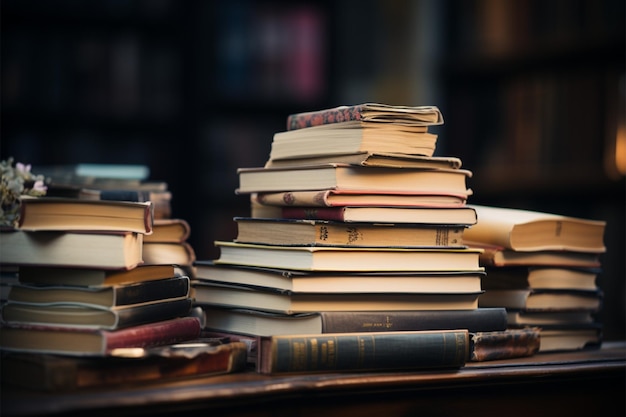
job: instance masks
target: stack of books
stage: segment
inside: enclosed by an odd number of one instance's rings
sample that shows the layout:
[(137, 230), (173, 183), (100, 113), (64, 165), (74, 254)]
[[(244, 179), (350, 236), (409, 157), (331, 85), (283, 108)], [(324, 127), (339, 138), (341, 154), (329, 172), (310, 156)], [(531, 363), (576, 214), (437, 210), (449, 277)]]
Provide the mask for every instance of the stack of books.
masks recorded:
[(606, 223), (601, 221), (519, 209), (473, 205), (478, 215), (478, 222), (464, 235), (469, 246), (483, 249), (480, 262), (486, 269), (487, 274), (483, 281), (484, 294), (479, 298), (479, 305), (485, 307), (506, 307), (509, 328), (537, 327), (541, 329), (540, 352), (581, 349), (599, 347), (602, 340), (602, 323), (597, 320), (596, 315), (601, 308), (603, 295), (596, 282), (597, 277), (601, 270), (601, 255), (606, 250), (603, 240)]
[[(264, 167), (240, 168), (238, 193), (250, 195), (250, 216), (234, 218), (239, 232), (233, 241), (216, 241), (221, 253), (218, 259), (196, 262), (195, 299), (205, 312), (205, 330), (249, 342), (257, 372), (268, 373), (358, 369), (405, 369), (462, 366), (476, 347), (470, 334), (506, 331), (506, 312), (504, 308), (477, 308), (485, 269), (478, 264), (482, 250), (466, 247), (463, 233), (477, 221), (475, 210), (466, 204), (471, 191), (466, 183), (472, 172), (461, 168), (460, 158), (433, 156), (437, 137), (427, 129), (444, 121), (439, 110), (433, 106), (409, 107), (365, 104), (290, 115), (287, 121), (287, 130), (274, 135), (270, 156)], [(412, 349), (411, 356), (401, 353)]]
[(201, 332), (198, 318), (190, 315), (192, 304), (190, 277), (179, 266), (166, 262), (145, 263), (143, 257), (144, 239), (154, 233), (154, 209), (151, 201), (136, 201), (132, 198), (115, 199), (102, 190), (100, 198), (84, 198), (54, 194), (41, 197), (21, 197), (19, 224), (11, 229), (4, 228), (0, 234), (0, 262), (3, 271), (12, 269), (17, 272), (14, 282), (9, 287), (2, 307), (1, 350), (11, 352), (60, 354), (78, 356), (109, 356), (118, 348), (135, 347), (148, 348), (197, 338)]

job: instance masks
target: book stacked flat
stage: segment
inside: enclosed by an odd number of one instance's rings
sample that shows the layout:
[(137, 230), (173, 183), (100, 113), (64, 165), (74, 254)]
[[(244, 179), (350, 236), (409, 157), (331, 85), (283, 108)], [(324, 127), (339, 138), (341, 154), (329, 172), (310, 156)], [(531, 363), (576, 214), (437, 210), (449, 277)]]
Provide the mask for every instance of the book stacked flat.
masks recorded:
[(16, 268), (17, 279), (9, 288), (2, 309), (2, 335), (0, 349), (9, 352), (82, 356), (109, 356), (118, 348), (159, 346), (197, 338), (201, 332), (198, 317), (191, 317), (192, 302), (190, 279), (183, 269), (169, 262), (145, 263), (143, 257), (144, 239), (156, 232), (152, 201), (136, 201), (105, 198), (78, 198), (74, 196), (46, 196), (21, 199), (19, 222), (16, 228), (0, 232), (0, 263), (3, 268)]
[[(437, 107), (407, 107), (366, 104), (288, 116), (287, 131), (274, 134), (270, 156), (264, 167), (240, 168), (238, 194), (250, 194), (250, 217), (234, 217), (239, 232), (233, 241), (215, 241), (221, 252), (218, 260), (196, 261), (195, 300), (205, 311), (205, 329), (233, 336), (257, 346), (258, 350), (252, 357), (260, 373), (350, 369), (411, 369), (429, 366), (461, 366), (470, 356), (470, 332), (505, 331), (506, 317), (504, 308), (477, 308), (484, 268), (479, 265), (481, 250), (466, 247), (463, 232), (477, 222), (475, 210), (466, 204), (471, 191), (466, 183), (472, 172), (462, 169), (460, 158), (433, 156), (437, 137), (427, 129), (444, 121)], [(364, 359), (361, 364), (338, 363), (333, 359), (338, 355)], [(302, 354), (288, 360), (274, 355), (283, 349)], [(375, 342), (381, 361), (373, 366), (370, 345)], [(402, 355), (403, 347), (409, 346), (424, 354)], [(341, 350), (351, 343), (362, 351)], [(452, 356), (437, 349), (454, 349)], [(385, 354), (397, 360), (382, 359)]]
[(508, 327), (513, 328), (532, 326), (541, 328), (541, 352), (599, 347), (602, 340), (602, 323), (597, 320), (596, 315), (601, 309), (603, 295), (596, 282), (601, 270), (600, 255), (606, 251), (603, 240), (606, 223), (602, 221), (570, 217), (556, 214), (500, 207), (474, 206), (478, 215), (478, 222), (465, 234), (466, 240), (471, 247), (482, 248), (481, 263), (486, 269), (487, 274), (483, 281), (484, 294), (479, 298), (479, 305), (486, 307), (506, 307), (508, 316)]

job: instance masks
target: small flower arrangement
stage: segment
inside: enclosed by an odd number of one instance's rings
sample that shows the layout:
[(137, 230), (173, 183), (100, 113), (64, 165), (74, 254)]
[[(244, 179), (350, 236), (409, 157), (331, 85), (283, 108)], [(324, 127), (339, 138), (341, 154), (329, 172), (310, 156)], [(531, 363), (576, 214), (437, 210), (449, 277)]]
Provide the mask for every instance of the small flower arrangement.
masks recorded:
[(21, 196), (42, 196), (46, 194), (47, 188), (44, 183), (44, 176), (31, 173), (31, 165), (27, 165), (20, 163), (14, 163), (12, 156), (6, 160), (0, 161), (0, 189), (2, 197), (0, 209), (0, 226), (16, 227), (19, 219), (20, 202)]

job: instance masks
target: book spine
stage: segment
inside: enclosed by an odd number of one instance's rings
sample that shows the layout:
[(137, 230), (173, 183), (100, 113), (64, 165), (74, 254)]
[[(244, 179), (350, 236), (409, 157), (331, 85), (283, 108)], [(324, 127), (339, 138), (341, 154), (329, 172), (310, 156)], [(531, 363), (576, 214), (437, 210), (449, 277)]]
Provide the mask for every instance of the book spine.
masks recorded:
[(480, 332), (471, 334), (470, 347), (470, 361), (477, 362), (531, 356), (538, 352), (540, 347), (540, 330), (537, 328), (526, 328), (522, 329), (510, 329), (505, 331), (489, 332)]
[(182, 342), (198, 338), (201, 331), (201, 324), (198, 318), (189, 316), (185, 317), (140, 325), (114, 331), (103, 331), (103, 353), (110, 353), (113, 349), (129, 347), (153, 347)]
[(427, 369), (436, 368), (456, 368), (464, 365), (469, 355), (469, 333), (465, 330), (447, 331), (399, 332), (304, 335), (275, 336), (262, 338), (257, 371), (263, 374), (273, 374), (334, 371), (358, 371)]
[(505, 308), (481, 308), (473, 310), (449, 310), (433, 311), (427, 310), (417, 311), (367, 312), (362, 311), (348, 312), (320, 312), (323, 333), (381, 332), (398, 331), (443, 330), (467, 329), (471, 332), (504, 331), (507, 327), (507, 313)]
[(160, 279), (120, 286), (115, 288), (115, 295), (114, 306), (121, 306), (151, 302), (188, 296), (190, 289), (190, 281), (188, 276), (179, 276), (165, 279)]
[(307, 191), (297, 192), (287, 191), (289, 192), (263, 193), (255, 193), (253, 197), (257, 203), (266, 205), (277, 206), (303, 206), (324, 207), (331, 206), (327, 199), (329, 192), (327, 191)]
[(337, 123), (349, 121), (355, 121), (362, 120), (362, 105), (357, 105), (355, 106), (348, 106), (325, 110), (304, 113), (292, 114), (287, 117), (287, 130), (294, 130), (327, 124)]

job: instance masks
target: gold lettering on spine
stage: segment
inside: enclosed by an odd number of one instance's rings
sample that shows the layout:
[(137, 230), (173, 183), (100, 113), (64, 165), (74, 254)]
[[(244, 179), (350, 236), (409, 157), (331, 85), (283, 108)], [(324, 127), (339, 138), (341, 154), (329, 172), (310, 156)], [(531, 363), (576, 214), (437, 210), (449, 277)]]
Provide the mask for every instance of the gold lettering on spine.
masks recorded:
[(310, 358), (310, 366), (312, 370), (318, 369), (318, 363), (319, 347), (319, 343), (317, 339), (312, 339), (310, 342), (310, 349), (311, 353)]
[(303, 342), (294, 341), (291, 345), (292, 349), (291, 361), (290, 368), (293, 370), (306, 370), (306, 364), (307, 360), (306, 356), (306, 344)]

